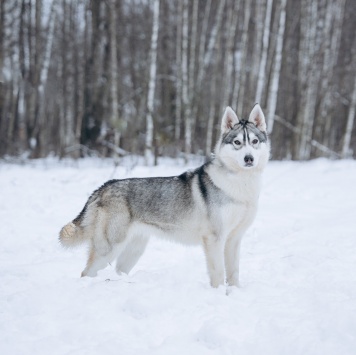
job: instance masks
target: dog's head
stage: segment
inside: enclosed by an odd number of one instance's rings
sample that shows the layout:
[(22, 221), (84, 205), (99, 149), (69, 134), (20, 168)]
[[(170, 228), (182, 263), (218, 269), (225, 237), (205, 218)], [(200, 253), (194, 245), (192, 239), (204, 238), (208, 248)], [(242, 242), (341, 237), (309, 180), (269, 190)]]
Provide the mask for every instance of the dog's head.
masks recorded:
[(249, 116), (248, 120), (240, 120), (231, 108), (227, 107), (223, 116), (221, 126), (221, 136), (215, 151), (216, 156), (231, 170), (239, 170), (260, 169), (264, 168), (269, 158), (269, 145), (266, 127), (265, 117), (260, 106), (257, 103), (253, 108)]

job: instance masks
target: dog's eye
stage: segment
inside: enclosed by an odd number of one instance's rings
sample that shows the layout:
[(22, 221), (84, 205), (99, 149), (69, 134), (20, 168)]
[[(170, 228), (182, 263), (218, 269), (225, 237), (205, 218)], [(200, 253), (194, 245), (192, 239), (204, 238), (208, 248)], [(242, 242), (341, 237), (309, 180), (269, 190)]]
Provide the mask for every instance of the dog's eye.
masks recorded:
[(238, 146), (242, 144), (241, 143), (239, 140), (235, 140), (234, 143), (234, 144)]
[(252, 139), (252, 144), (257, 144), (258, 142), (257, 138), (256, 140), (255, 138), (253, 141)]

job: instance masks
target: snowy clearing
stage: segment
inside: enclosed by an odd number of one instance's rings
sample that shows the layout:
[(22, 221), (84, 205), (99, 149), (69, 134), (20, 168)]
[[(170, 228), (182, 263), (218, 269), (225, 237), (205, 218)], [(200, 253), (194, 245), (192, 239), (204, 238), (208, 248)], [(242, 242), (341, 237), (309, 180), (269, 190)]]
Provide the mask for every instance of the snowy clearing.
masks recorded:
[(158, 167), (150, 168), (139, 166), (113, 168), (111, 162), (87, 159), (78, 163), (45, 160), (21, 165), (0, 164), (0, 217), (1, 221), (0, 262), (0, 353), (4, 355), (25, 354), (49, 355), (112, 354), (193, 354), (257, 354), (324, 354), (355, 354), (356, 344), (356, 187), (356, 162), (318, 160), (306, 163), (286, 162), (270, 162), (264, 176), (264, 184), (257, 219), (244, 238), (241, 256), (241, 287), (227, 296), (224, 288), (214, 289), (209, 288), (203, 252), (198, 248), (192, 248), (152, 239), (144, 255), (129, 276), (117, 276), (113, 265), (100, 272), (98, 278), (79, 278), (86, 261), (86, 248), (63, 250), (57, 240), (59, 229), (78, 214), (92, 191), (110, 178), (174, 175), (186, 170), (183, 164), (164, 159)]

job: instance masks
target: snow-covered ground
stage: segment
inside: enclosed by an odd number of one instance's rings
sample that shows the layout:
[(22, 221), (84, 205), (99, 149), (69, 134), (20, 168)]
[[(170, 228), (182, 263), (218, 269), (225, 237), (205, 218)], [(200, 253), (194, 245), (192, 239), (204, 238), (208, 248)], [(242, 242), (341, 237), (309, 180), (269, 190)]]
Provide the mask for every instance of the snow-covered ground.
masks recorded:
[(49, 160), (20, 165), (0, 164), (0, 354), (4, 355), (125, 354), (190, 354), (289, 355), (298, 354), (343, 355), (356, 354), (356, 162), (318, 160), (306, 163), (284, 162), (270, 162), (264, 177), (264, 186), (257, 219), (244, 238), (241, 256), (241, 287), (227, 296), (224, 289), (211, 289), (208, 284), (204, 257), (200, 248), (191, 248), (152, 239), (142, 258), (129, 276), (117, 276), (113, 266), (109, 266), (95, 278), (79, 278), (86, 260), (86, 248), (63, 250), (57, 240), (59, 229), (78, 214), (90, 193), (107, 179), (137, 176), (174, 175), (186, 169), (182, 164), (166, 160), (153, 169), (140, 166), (114, 168), (110, 162), (87, 159), (78, 163), (68, 162), (57, 163)]

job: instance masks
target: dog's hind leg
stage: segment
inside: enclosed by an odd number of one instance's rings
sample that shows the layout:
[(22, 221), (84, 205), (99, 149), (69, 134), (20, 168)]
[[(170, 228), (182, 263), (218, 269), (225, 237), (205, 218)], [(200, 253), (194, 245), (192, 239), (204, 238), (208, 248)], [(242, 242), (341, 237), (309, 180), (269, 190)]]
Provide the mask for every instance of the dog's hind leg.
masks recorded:
[(138, 236), (133, 236), (122, 251), (117, 258), (116, 267), (116, 272), (119, 274), (124, 273), (128, 274), (131, 270), (136, 264), (144, 252), (146, 248), (149, 238), (145, 236), (137, 235)]
[[(125, 246), (126, 241), (125, 234), (125, 218), (121, 216), (119, 217), (113, 217), (101, 209), (97, 215), (94, 233), (93, 234), (89, 255), (86, 267), (82, 272), (82, 276), (90, 276), (92, 277), (96, 276), (98, 271), (106, 267), (108, 263), (114, 260), (118, 254)], [(118, 227), (122, 225), (122, 229)]]
[(91, 246), (91, 248), (89, 252), (89, 255), (86, 267), (83, 271), (81, 275), (81, 277), (87, 276), (92, 277), (96, 276), (98, 271), (106, 267), (108, 263), (112, 261), (114, 257), (112, 251), (103, 254), (99, 254), (97, 250), (96, 250), (94, 246)]

